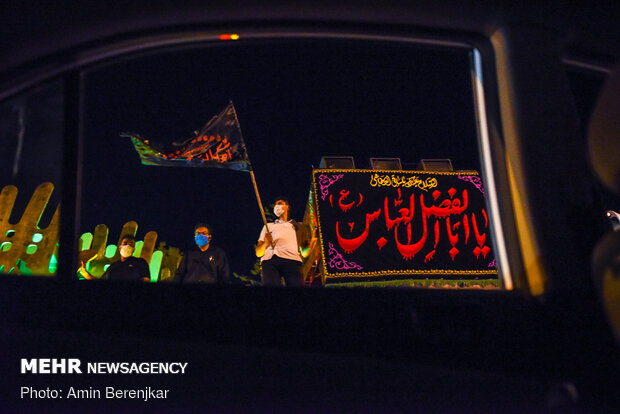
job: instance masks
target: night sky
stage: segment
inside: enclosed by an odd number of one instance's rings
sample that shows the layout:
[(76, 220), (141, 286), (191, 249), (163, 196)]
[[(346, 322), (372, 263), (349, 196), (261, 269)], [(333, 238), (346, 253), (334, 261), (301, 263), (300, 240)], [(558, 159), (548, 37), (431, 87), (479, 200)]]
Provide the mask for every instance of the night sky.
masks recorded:
[(120, 133), (130, 131), (164, 145), (187, 139), (232, 100), (235, 105), (246, 145), (264, 205), (270, 205), (276, 195), (287, 195), (291, 201), (293, 218), (301, 220), (310, 188), (312, 167), (318, 167), (321, 156), (354, 156), (356, 168), (368, 168), (370, 157), (399, 157), (405, 169), (415, 169), (421, 158), (451, 158), (455, 169), (479, 169), (468, 51), (460, 49), (434, 49), (402, 44), (335, 40), (247, 41), (243, 40), (143, 56), (90, 69), (84, 76), (84, 157), (81, 232), (93, 232), (96, 225), (102, 223), (110, 228), (110, 242), (115, 243), (123, 223), (134, 219), (139, 225), (137, 239), (141, 241), (146, 232), (153, 230), (169, 245), (186, 250), (193, 242), (193, 224), (208, 221), (214, 228), (213, 243), (225, 249), (234, 272), (248, 274), (255, 260), (253, 247), (263, 224), (248, 173), (209, 168), (183, 168), (142, 166), (129, 139), (119, 137)]

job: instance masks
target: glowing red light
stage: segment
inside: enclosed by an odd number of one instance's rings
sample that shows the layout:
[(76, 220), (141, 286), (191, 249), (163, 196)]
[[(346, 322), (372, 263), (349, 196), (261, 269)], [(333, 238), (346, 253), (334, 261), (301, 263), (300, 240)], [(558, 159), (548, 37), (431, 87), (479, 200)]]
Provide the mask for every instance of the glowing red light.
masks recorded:
[(237, 34), (223, 34), (219, 35), (219, 37), (220, 40), (237, 40), (239, 39), (239, 35)]

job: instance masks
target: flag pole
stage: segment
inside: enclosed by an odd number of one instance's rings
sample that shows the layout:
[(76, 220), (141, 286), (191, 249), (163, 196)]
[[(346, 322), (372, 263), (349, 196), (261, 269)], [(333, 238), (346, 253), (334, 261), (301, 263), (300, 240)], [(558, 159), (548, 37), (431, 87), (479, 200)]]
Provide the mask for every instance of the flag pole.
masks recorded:
[(257, 200), (263, 221), (266, 228), (268, 231), (267, 221), (263, 206), (261, 200), (256, 181), (255, 176), (253, 170), (250, 170), (250, 173)]
[[(267, 218), (265, 214), (263, 205), (261, 199), (252, 167), (250, 168), (250, 174), (257, 201), (258, 203), (264, 225), (268, 232)], [(233, 102), (230, 99), (229, 103), (231, 104), (236, 121), (239, 127), (239, 131), (242, 136), (241, 128)], [(247, 155), (247, 149), (245, 149), (245, 150)], [(245, 148), (245, 141), (244, 144)], [(249, 155), (248, 158), (249, 160)]]

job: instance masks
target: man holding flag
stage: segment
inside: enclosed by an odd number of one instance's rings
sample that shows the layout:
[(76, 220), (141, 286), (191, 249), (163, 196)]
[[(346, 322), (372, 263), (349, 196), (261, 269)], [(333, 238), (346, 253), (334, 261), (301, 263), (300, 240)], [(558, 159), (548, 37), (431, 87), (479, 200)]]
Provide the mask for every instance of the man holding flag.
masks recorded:
[(273, 223), (269, 223), (262, 228), (255, 251), (257, 257), (261, 257), (262, 275), (263, 286), (282, 286), (282, 278), (287, 287), (302, 287), (304, 283), (302, 272), (302, 256), (300, 252), (300, 244), (297, 230), (301, 225), (290, 218), (290, 205), (287, 199), (282, 196), (275, 199), (274, 214), (279, 218)]

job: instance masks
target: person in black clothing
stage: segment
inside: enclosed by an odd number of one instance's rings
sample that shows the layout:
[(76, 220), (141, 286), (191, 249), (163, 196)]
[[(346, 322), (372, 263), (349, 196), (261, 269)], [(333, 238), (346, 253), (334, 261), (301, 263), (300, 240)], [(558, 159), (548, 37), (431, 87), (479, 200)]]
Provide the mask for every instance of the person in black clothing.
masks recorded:
[[(148, 263), (143, 258), (133, 257), (132, 255), (135, 250), (135, 238), (130, 235), (124, 235), (121, 239), (119, 246), (120, 260), (111, 264), (101, 278), (109, 280), (138, 281), (148, 282), (150, 279), (150, 272)], [(97, 279), (89, 273), (85, 268), (84, 263), (82, 263), (78, 271), (85, 279)]]
[(175, 274), (175, 282), (189, 283), (198, 282), (217, 284), (229, 284), (231, 275), (228, 260), (224, 250), (211, 244), (212, 236), (211, 227), (207, 224), (200, 223), (195, 226), (194, 231), (194, 238), (197, 249), (188, 251), (183, 257), (178, 269)]

